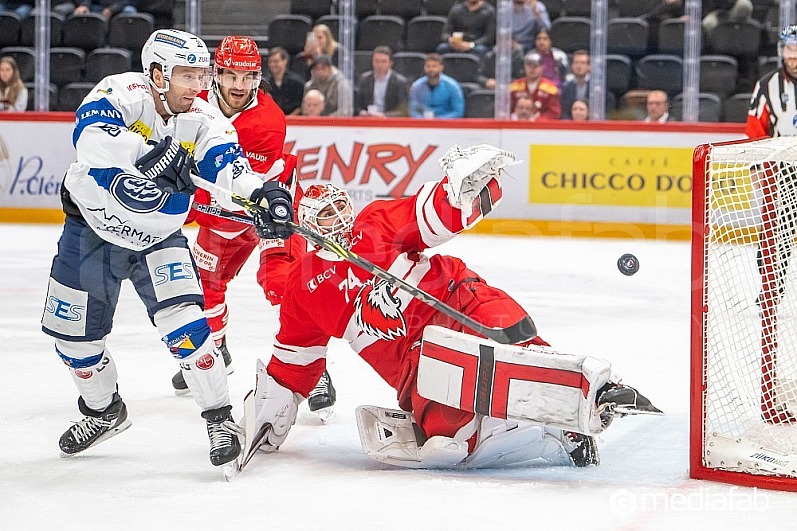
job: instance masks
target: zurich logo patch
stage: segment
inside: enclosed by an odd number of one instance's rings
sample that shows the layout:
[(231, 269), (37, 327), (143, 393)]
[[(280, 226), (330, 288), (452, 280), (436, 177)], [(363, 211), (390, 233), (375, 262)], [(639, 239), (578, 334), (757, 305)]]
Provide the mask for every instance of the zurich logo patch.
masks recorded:
[(146, 213), (160, 210), (169, 196), (156, 186), (153, 182), (148, 179), (125, 173), (120, 173), (114, 178), (109, 190), (115, 199), (128, 210), (138, 213)]
[(192, 64), (196, 62), (197, 60), (196, 56), (193, 54), (189, 54), (187, 57), (187, 62), (190, 64)]

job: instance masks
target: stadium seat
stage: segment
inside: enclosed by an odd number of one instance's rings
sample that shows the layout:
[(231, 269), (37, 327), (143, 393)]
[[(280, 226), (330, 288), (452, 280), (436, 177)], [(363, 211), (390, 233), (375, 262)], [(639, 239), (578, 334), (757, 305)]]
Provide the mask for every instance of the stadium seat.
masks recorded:
[(373, 51), (354, 51), (354, 77), (355, 81), (359, 79), (363, 73), (372, 70), (372, 59)]
[(685, 21), (678, 19), (667, 19), (660, 23), (658, 30), (658, 47), (657, 49), (659, 54), (670, 54), (683, 56), (684, 52)]
[(556, 19), (552, 23), (550, 34), (554, 47), (559, 48), (568, 53), (581, 49), (590, 49), (591, 35), (591, 23), (589, 18), (564, 16)]
[(564, 8), (568, 17), (585, 17), (589, 18), (591, 14), (591, 8), (592, 0), (564, 0)]
[(130, 71), (132, 68), (132, 51), (120, 48), (102, 48), (91, 51), (86, 58), (84, 81), (98, 82), (107, 76)]
[(441, 38), (443, 29), (446, 22), (446, 18), (441, 16), (419, 16), (412, 19), (407, 23), (406, 28), (405, 51), (418, 52), (434, 52), (437, 46), (442, 42)]
[(425, 5), (425, 15), (441, 16), (446, 17), (453, 6), (459, 0), (426, 0)]
[(726, 98), (723, 104), (723, 111), (724, 121), (729, 122), (742, 123), (746, 122), (752, 95), (751, 93), (739, 93)]
[(546, 0), (544, 3), (548, 12), (550, 20), (552, 21), (562, 16), (565, 11), (564, 0)]
[(607, 35), (607, 53), (612, 54), (619, 54), (637, 58), (646, 54), (648, 43), (648, 25), (646, 21), (638, 18), (616, 18), (608, 22)]
[(613, 93), (618, 98), (624, 94), (630, 89), (633, 70), (633, 63), (628, 56), (611, 54), (606, 56), (606, 84), (607, 90)]
[(738, 71), (738, 66), (737, 61), (733, 57), (720, 55), (705, 55), (700, 57), (700, 85), (699, 90), (702, 92), (716, 93), (723, 97), (733, 92), (737, 81)]
[(365, 50), (372, 51), (376, 46), (383, 45), (390, 47), (392, 51), (402, 51), (405, 25), (404, 20), (398, 17), (392, 16), (373, 15), (360, 20), (356, 50)]
[[(333, 36), (337, 41), (341, 41), (340, 34), (340, 29), (343, 19), (342, 15), (325, 15), (318, 18), (314, 23), (314, 25), (324, 24), (329, 27)], [(356, 39), (357, 19), (352, 17), (354, 32), (354, 36)]]
[(103, 46), (107, 43), (108, 23), (106, 17), (97, 13), (84, 13), (86, 14), (73, 15), (66, 18), (64, 22), (62, 44), (65, 47), (70, 47), (79, 48), (85, 51), (89, 51)]
[(767, 74), (779, 68), (780, 66), (780, 59), (776, 56), (771, 57), (760, 57), (758, 66), (759, 70), (760, 78)]
[[(698, 110), (698, 122), (719, 122), (721, 117), (722, 105), (722, 101), (718, 95), (710, 93), (699, 93)], [(671, 119), (678, 121), (683, 121), (683, 94), (678, 94), (671, 102), (670, 113)]]
[(709, 33), (710, 52), (714, 54), (749, 58), (758, 56), (761, 40), (762, 26), (758, 21), (750, 20), (742, 22), (720, 22), (714, 30)]
[[(34, 47), (37, 33), (36, 18), (33, 16), (39, 11), (34, 9), (32, 15), (23, 20), (20, 31), (19, 41), (19, 45)], [(62, 42), (63, 25), (65, 21), (65, 17), (57, 13), (50, 12), (50, 47), (60, 46)]]
[(58, 47), (50, 49), (50, 81), (60, 87), (75, 82), (81, 81), (85, 65), (86, 55), (84, 51), (79, 48), (73, 47)]
[(475, 55), (466, 53), (449, 53), (443, 55), (443, 59), (444, 73), (461, 83), (471, 82), (478, 83), (479, 60)]
[(35, 51), (32, 47), (12, 46), (1, 48), (0, 51), (0, 57), (8, 55), (14, 57), (20, 72), (20, 77), (23, 82), (33, 81), (35, 73)]
[(399, 52), (393, 55), (393, 69), (407, 78), (409, 82), (413, 81), (424, 75), (423, 66), (424, 68), (426, 54), (419, 52)]
[(495, 93), (491, 90), (481, 89), (469, 93), (466, 97), (465, 104), (465, 117), (470, 118), (494, 118)]
[(641, 0), (616, 0), (619, 17), (640, 17), (646, 13), (650, 10), (649, 3)]
[(357, 0), (355, 6), (355, 15), (358, 20), (362, 20), (367, 17), (372, 16), (379, 14), (380, 0)]
[(273, 48), (278, 46), (284, 48), (291, 55), (295, 54), (303, 50), (307, 34), (312, 30), (312, 18), (302, 15), (277, 15), (272, 18), (268, 25), (268, 47)]
[(154, 17), (146, 13), (120, 13), (112, 18), (110, 22), (108, 38), (108, 46), (118, 48), (124, 48), (129, 50), (135, 55), (140, 55), (141, 50), (147, 39), (154, 30)]
[(682, 90), (683, 66), (682, 58), (672, 55), (654, 54), (643, 57), (636, 64), (635, 69), (638, 80), (638, 87), (642, 89), (655, 90), (663, 90), (672, 96)]
[(293, 15), (303, 15), (315, 19), (332, 13), (332, 0), (290, 0), (289, 7), (289, 13)]
[(390, 16), (397, 16), (404, 19), (406, 21), (408, 21), (415, 17), (422, 15), (422, 11), (424, 0), (406, 0), (394, 1), (384, 1), (379, 4), (379, 14)]
[(69, 111), (74, 112), (79, 108), (82, 101), (91, 91), (96, 84), (88, 82), (76, 82), (68, 84), (60, 89), (58, 95), (58, 105), (56, 110), (61, 111)]
[(467, 97), (471, 93), (478, 90), (484, 90), (478, 83), (472, 82), (459, 83), (459, 84), (464, 96)]
[(0, 48), (11, 46), (16, 46), (20, 44), (21, 18), (15, 12), (0, 12)]
[[(49, 97), (49, 105), (48, 110), (51, 111), (56, 110), (57, 104), (58, 88), (54, 83), (50, 83), (48, 87)], [(31, 82), (26, 82), (25, 86), (28, 90), (28, 101), (26, 110), (31, 111), (35, 110), (35, 83)]]

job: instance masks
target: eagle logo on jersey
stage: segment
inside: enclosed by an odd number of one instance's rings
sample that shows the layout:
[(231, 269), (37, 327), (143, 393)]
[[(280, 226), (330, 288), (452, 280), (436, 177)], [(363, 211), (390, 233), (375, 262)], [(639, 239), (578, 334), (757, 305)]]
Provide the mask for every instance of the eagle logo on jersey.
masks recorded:
[(138, 213), (145, 213), (157, 211), (163, 206), (169, 196), (154, 184), (154, 182), (146, 178), (124, 173), (120, 173), (114, 177), (109, 189), (110, 192), (117, 201), (128, 210)]
[(366, 334), (386, 340), (393, 340), (397, 338), (406, 336), (407, 327), (401, 309), (401, 301), (391, 293), (392, 285), (386, 281), (372, 278), (364, 284), (355, 299), (355, 322)]

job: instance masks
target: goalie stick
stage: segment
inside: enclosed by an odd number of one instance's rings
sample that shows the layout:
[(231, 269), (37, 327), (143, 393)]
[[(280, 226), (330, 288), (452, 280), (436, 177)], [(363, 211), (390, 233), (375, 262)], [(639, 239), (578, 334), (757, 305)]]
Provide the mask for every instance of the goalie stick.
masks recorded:
[[(288, 226), (295, 232), (314, 244), (333, 253), (412, 295), (412, 296), (460, 323), (490, 339), (502, 344), (514, 344), (530, 339), (537, 335), (535, 323), (528, 316), (515, 325), (505, 328), (496, 328), (485, 326), (434, 297), (423, 290), (408, 283), (375, 264), (340, 245), (320, 235), (293, 222), (274, 221)], [(263, 207), (245, 198), (214, 184), (192, 175), (195, 184), (214, 194), (222, 195), (250, 212), (254, 212)], [(217, 206), (194, 204), (193, 208), (201, 212), (249, 224), (255, 224), (250, 217), (225, 210)]]

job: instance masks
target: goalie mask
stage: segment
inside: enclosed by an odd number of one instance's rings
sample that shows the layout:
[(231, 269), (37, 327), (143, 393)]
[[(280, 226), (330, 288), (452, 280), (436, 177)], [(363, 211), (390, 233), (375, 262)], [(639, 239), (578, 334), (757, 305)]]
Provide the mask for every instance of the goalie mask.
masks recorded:
[(214, 80), (213, 85), (214, 91), (219, 99), (232, 110), (239, 111), (247, 107), (256, 97), (256, 93), (261, 81), (262, 58), (254, 40), (248, 37), (226, 36), (216, 50), (214, 58)]
[(324, 237), (337, 243), (348, 250), (352, 245), (352, 233), (355, 217), (350, 198), (346, 191), (329, 184), (325, 185), (313, 185), (307, 188), (299, 203), (298, 210), (298, 220), (300, 225)]

